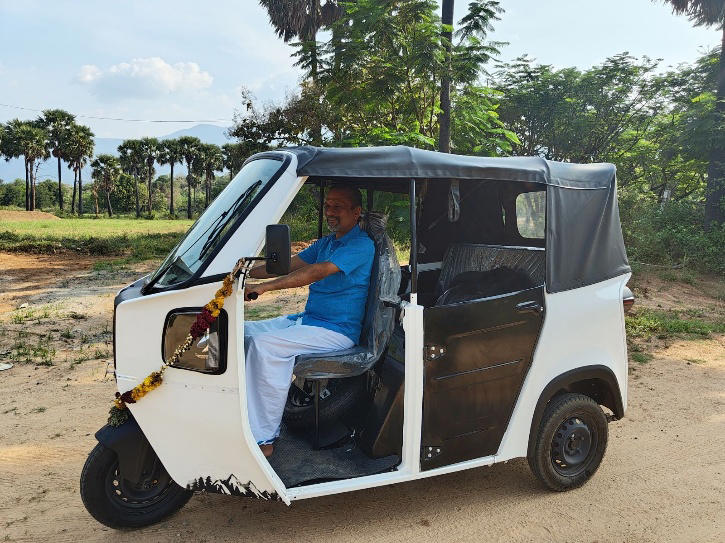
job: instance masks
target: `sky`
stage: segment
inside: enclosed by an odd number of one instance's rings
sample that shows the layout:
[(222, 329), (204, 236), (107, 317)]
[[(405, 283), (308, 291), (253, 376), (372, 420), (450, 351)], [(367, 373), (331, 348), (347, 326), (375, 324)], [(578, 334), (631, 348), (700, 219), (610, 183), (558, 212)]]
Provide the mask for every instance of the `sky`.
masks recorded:
[[(301, 75), (290, 56), (293, 49), (276, 37), (263, 8), (254, 0), (200, 2), (187, 0), (60, 1), (0, 0), (0, 105), (0, 123), (15, 118), (35, 118), (37, 109), (62, 108), (79, 116), (78, 121), (91, 127), (97, 137), (131, 138), (162, 135), (206, 121), (228, 127), (240, 100), (240, 88), (247, 87), (262, 104), (279, 100), (294, 90)], [(708, 47), (718, 46), (721, 35), (716, 29), (695, 28), (686, 18), (672, 15), (669, 7), (647, 0), (501, 0), (506, 11), (490, 39), (509, 42), (502, 50), (502, 62), (526, 53), (541, 63), (586, 68), (622, 51), (663, 59), (663, 67), (693, 61)], [(189, 122), (157, 123), (103, 120), (90, 117), (185, 121)], [(465, 15), (468, 1), (456, 1), (455, 20)]]

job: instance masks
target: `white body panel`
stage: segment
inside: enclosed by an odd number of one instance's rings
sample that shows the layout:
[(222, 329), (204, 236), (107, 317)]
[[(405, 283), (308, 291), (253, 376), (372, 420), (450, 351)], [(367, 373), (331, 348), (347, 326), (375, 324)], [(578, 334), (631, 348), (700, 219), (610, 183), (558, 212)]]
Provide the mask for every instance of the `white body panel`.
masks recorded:
[[(497, 454), (421, 472), (420, 455), (423, 403), (423, 311), (414, 294), (403, 306), (403, 326), (405, 333), (405, 364), (403, 446), (401, 463), (394, 472), (287, 489), (262, 455), (251, 433), (247, 416), (243, 336), (244, 303), (240, 292), (234, 292), (224, 303), (230, 321), (226, 373), (211, 375), (173, 368), (167, 369), (162, 387), (129, 408), (173, 479), (183, 486), (202, 478), (225, 482), (220, 485), (223, 491), (278, 498), (285, 502), (418, 479), (491, 464), (527, 454), (530, 426), (540, 394), (552, 379), (572, 369), (589, 365), (602, 365), (610, 368), (617, 378), (625, 409), (627, 389), (627, 358), (621, 293), (630, 275), (624, 275), (597, 284), (561, 293), (545, 295), (546, 312), (544, 322), (531, 365)], [(118, 391), (128, 390), (161, 365), (161, 344), (165, 317), (174, 308), (204, 306), (221, 283), (211, 283), (180, 290), (159, 293), (125, 301), (116, 309), (116, 351)], [(257, 255), (264, 242), (265, 226), (279, 220), (306, 179), (296, 177), (296, 157), (291, 155), (291, 163), (206, 270), (204, 276), (227, 273), (240, 257)]]
[[(236, 291), (224, 303), (229, 319), (229, 336), (226, 371), (220, 375), (210, 375), (171, 367), (165, 372), (163, 385), (136, 404), (130, 405), (130, 410), (172, 478), (183, 487), (207, 476), (212, 482), (223, 481), (224, 491), (268, 497), (275, 493), (288, 503), (282, 483), (265, 460), (251, 434), (247, 418), (244, 372), (243, 325), (243, 299)], [(162, 365), (161, 346), (165, 318), (171, 310), (183, 307), (201, 307), (210, 301), (222, 282), (217, 282), (184, 289), (153, 294), (121, 302), (116, 309), (116, 373), (118, 391), (123, 392), (130, 389)], [(228, 272), (240, 257), (257, 255), (264, 241), (266, 225), (277, 222), (304, 181), (296, 176), (296, 158), (292, 155), (292, 162), (206, 270), (205, 276)]]
[(533, 359), (496, 457), (497, 462), (527, 455), (530, 428), (535, 408), (542, 391), (554, 378), (572, 369), (590, 365), (602, 365), (611, 369), (617, 379), (624, 409), (626, 409), (628, 365), (622, 302), (622, 291), (631, 274), (626, 274), (597, 284), (554, 294), (545, 294), (545, 318)]

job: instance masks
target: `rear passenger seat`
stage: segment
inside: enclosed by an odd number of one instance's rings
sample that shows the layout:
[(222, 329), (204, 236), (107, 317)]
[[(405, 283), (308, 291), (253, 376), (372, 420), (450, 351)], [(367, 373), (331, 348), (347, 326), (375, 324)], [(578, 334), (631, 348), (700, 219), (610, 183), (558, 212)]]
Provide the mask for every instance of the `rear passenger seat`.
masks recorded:
[[(489, 291), (484, 296), (495, 295), (542, 285), (545, 278), (545, 251), (541, 248), (471, 244), (456, 244), (449, 247), (442, 263), (436, 294), (437, 300), (435, 305), (443, 305), (483, 297), (480, 290), (475, 286), (476, 278), (480, 278), (479, 282), (495, 280), (501, 284), (499, 288), (493, 287), (493, 292)], [(510, 281), (500, 280), (510, 275)], [(501, 271), (498, 275), (495, 270)], [(466, 284), (471, 285), (470, 289)]]

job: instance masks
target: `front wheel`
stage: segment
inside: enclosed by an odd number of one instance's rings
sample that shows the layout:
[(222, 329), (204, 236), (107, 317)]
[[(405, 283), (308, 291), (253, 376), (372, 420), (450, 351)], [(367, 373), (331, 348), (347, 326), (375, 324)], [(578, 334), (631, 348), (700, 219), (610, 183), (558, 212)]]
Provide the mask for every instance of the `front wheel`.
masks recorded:
[(143, 480), (134, 482), (126, 480), (120, 471), (117, 454), (112, 450), (99, 443), (90, 453), (82, 470), (80, 482), (81, 497), (87, 510), (96, 520), (109, 527), (117, 529), (143, 527), (157, 522), (181, 509), (191, 497), (192, 492), (176, 484), (168, 474), (158, 458), (155, 459), (151, 472), (143, 474)]
[(564, 491), (583, 485), (594, 473), (600, 465), (606, 449), (608, 434), (607, 419), (599, 405), (590, 397), (579, 394), (563, 394), (552, 399), (542, 418), (534, 448), (528, 455), (528, 462), (534, 474), (550, 489), (556, 491)]

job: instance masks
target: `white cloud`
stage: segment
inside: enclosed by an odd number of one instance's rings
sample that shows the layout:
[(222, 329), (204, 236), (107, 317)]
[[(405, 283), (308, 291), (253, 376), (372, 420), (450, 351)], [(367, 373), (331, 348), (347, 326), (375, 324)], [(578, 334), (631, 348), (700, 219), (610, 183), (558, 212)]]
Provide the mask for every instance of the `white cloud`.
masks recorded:
[(151, 98), (178, 92), (197, 91), (210, 87), (213, 81), (211, 74), (201, 69), (199, 65), (193, 62), (178, 62), (171, 65), (159, 57), (150, 57), (146, 58), (137, 58), (102, 69), (94, 65), (83, 65), (76, 76), (76, 81), (90, 87), (91, 91), (103, 100), (117, 100), (125, 98)]
[(83, 65), (80, 70), (77, 76), (78, 81), (82, 83), (90, 83), (102, 76), (102, 71), (98, 67), (94, 65)]

